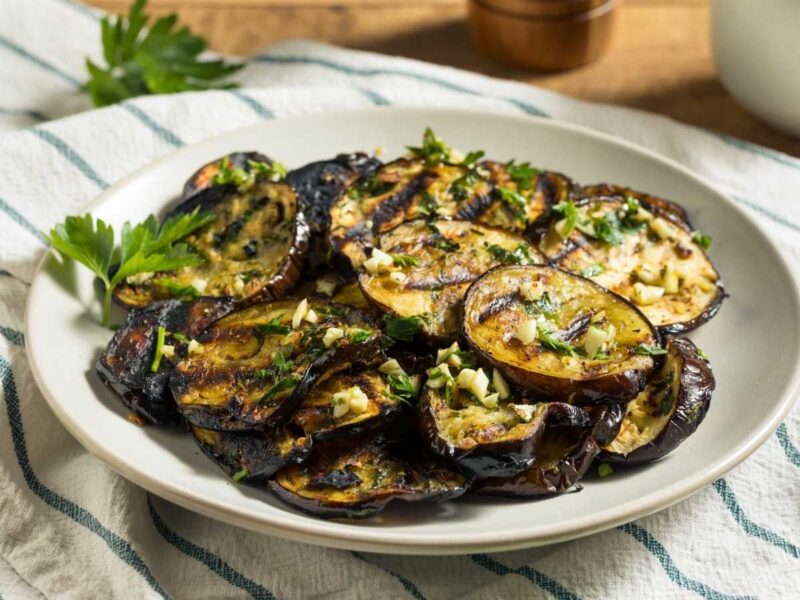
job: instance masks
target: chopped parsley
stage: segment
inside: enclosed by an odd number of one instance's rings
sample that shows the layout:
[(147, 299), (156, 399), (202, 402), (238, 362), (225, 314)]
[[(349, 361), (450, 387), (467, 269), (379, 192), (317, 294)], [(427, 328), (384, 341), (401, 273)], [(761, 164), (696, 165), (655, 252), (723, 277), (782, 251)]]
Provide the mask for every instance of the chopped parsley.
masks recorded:
[(287, 174), (287, 167), (280, 162), (274, 161), (270, 163), (248, 160), (247, 162), (251, 170), (250, 172), (254, 174), (256, 178), (263, 178), (275, 182), (284, 180)]
[(536, 264), (537, 261), (532, 257), (528, 246), (524, 244), (519, 244), (512, 252), (496, 244), (485, 244), (484, 246), (494, 259), (507, 264), (514, 264), (527, 265)]
[(178, 299), (186, 298), (187, 299), (194, 299), (200, 297), (201, 293), (192, 285), (181, 285), (174, 281), (164, 278), (152, 279), (153, 284), (157, 285), (165, 289), (171, 297)]
[(423, 191), (419, 205), (419, 211), (430, 219), (434, 219), (438, 216), (439, 204), (432, 194), (426, 191)]
[(614, 472), (610, 464), (604, 462), (599, 464), (598, 469), (598, 475), (602, 478), (609, 476)]
[(707, 362), (711, 361), (707, 353), (703, 350), (699, 348), (697, 348), (697, 355), (702, 359)]
[(293, 389), (300, 380), (294, 376), (288, 376), (276, 382), (270, 390), (269, 390), (261, 397), (260, 402), (265, 402), (270, 400), (280, 393)]
[(551, 298), (548, 292), (545, 291), (540, 298), (525, 303), (525, 309), (530, 314), (541, 314), (549, 319), (553, 319), (556, 315), (559, 307), (559, 303)]
[(654, 356), (663, 355), (667, 354), (667, 350), (659, 346), (655, 345), (640, 344), (636, 346), (635, 351), (637, 354)]
[(502, 187), (498, 187), (497, 192), (501, 200), (508, 208), (519, 222), (523, 223), (527, 223), (527, 200), (519, 193), (509, 188)]
[(157, 372), (159, 368), (163, 352), (163, 348), (166, 334), (166, 330), (164, 326), (159, 326), (157, 330), (157, 335), (155, 352), (153, 360), (151, 364), (151, 372)]
[(460, 246), (459, 244), (445, 238), (437, 226), (433, 223), (428, 223), (428, 227), (434, 237), (432, 244), (432, 246), (446, 252), (453, 252), (459, 250)]
[(605, 267), (599, 263), (597, 264), (590, 265), (578, 271), (579, 274), (584, 277), (589, 278), (599, 275), (605, 272)]
[(218, 171), (211, 180), (211, 185), (215, 186), (222, 185), (233, 185), (237, 187), (254, 182), (260, 179), (264, 179), (275, 182), (283, 180), (287, 173), (287, 169), (282, 163), (276, 162), (271, 163), (249, 160), (247, 162), (249, 170), (233, 166), (230, 156), (226, 156), (219, 163)]
[(470, 166), (474, 164), (478, 161), (485, 156), (485, 152), (481, 150), (476, 151), (471, 151), (467, 153), (467, 154), (461, 162), (462, 165), (466, 166)]
[(191, 341), (188, 337), (183, 334), (179, 332), (175, 332), (170, 335), (177, 341), (185, 343), (189, 343)]
[(267, 335), (284, 335), (289, 333), (292, 329), (287, 325), (282, 325), (281, 321), (283, 314), (275, 317), (265, 324), (260, 324), (256, 325), (256, 330), (260, 333)]
[(451, 149), (444, 141), (438, 138), (430, 127), (427, 127), (423, 135), (422, 145), (418, 147), (411, 146), (407, 147), (412, 156), (424, 159), (427, 165), (432, 166), (442, 162), (448, 161), (450, 157)]
[(394, 264), (404, 267), (409, 266), (419, 266), (419, 261), (417, 258), (410, 255), (402, 254), (390, 254)]
[(367, 330), (359, 329), (358, 330), (354, 330), (349, 334), (347, 338), (349, 342), (355, 344), (359, 344), (364, 342), (372, 336), (372, 332)]
[(692, 240), (697, 244), (704, 249), (710, 248), (713, 239), (709, 236), (704, 234), (699, 231), (694, 231), (692, 234)]
[(516, 164), (514, 160), (510, 160), (505, 166), (510, 178), (516, 183), (520, 192), (526, 191), (532, 188), (534, 179), (539, 175), (540, 171), (529, 164), (528, 162)]
[(537, 338), (543, 347), (558, 353), (567, 354), (574, 357), (577, 353), (575, 347), (571, 344), (557, 337), (545, 326), (544, 327), (540, 322), (537, 327)]
[(421, 326), (422, 321), (419, 316), (404, 317), (400, 317), (389, 314), (385, 314), (383, 317), (386, 327), (386, 334), (393, 339), (400, 341), (412, 341), (419, 330)]
[(408, 375), (395, 375), (389, 374), (387, 377), (392, 396), (399, 400), (409, 404), (417, 398), (417, 391), (411, 379)]
[(461, 202), (467, 199), (470, 194), (470, 188), (477, 183), (477, 176), (473, 171), (469, 171), (457, 179), (449, 186), (448, 191), (455, 201)]
[(562, 216), (564, 224), (559, 233), (563, 237), (568, 237), (579, 223), (579, 212), (572, 200), (560, 202), (553, 207), (553, 211)]
[(273, 387), (264, 394), (259, 401), (263, 402), (267, 401), (282, 392), (293, 388), (299, 381), (299, 379), (289, 374), (294, 366), (294, 361), (286, 359), (280, 350), (275, 355), (272, 365), (266, 369), (260, 369), (254, 374), (260, 379), (265, 379), (269, 380), (273, 383)]
[(353, 199), (357, 199), (366, 196), (377, 196), (382, 195), (390, 191), (395, 187), (395, 183), (379, 180), (376, 174), (359, 180), (348, 189), (347, 194), (348, 198)]
[(244, 467), (232, 475), (232, 481), (239, 482), (248, 477), (250, 473), (248, 468)]
[(610, 212), (601, 217), (594, 217), (591, 221), (592, 229), (587, 231), (581, 229), (590, 236), (603, 242), (609, 245), (619, 245), (622, 241), (622, 235), (620, 229), (620, 222), (615, 212)]

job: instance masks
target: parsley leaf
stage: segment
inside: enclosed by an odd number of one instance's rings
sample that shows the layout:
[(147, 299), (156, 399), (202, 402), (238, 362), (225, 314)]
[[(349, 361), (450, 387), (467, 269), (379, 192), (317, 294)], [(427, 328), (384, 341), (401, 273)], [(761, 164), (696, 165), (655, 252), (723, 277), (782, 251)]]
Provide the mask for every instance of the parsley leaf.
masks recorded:
[(407, 147), (412, 156), (425, 159), (427, 165), (431, 166), (450, 160), (451, 149), (444, 141), (438, 138), (430, 127), (427, 127), (423, 135), (422, 145), (418, 147)]
[(431, 222), (427, 224), (434, 237), (432, 244), (432, 246), (446, 252), (453, 252), (460, 249), (460, 245), (446, 238), (435, 224)]
[(348, 341), (353, 344), (359, 344), (364, 342), (372, 336), (372, 332), (367, 330), (359, 329), (354, 331), (348, 335)]
[(518, 221), (522, 223), (527, 223), (527, 200), (519, 193), (509, 188), (502, 187), (498, 187), (497, 192), (500, 198), (506, 205)]
[(439, 204), (435, 198), (428, 191), (423, 191), (419, 205), (419, 211), (430, 219), (433, 219), (438, 216)]
[(606, 477), (614, 473), (613, 469), (610, 464), (604, 462), (598, 465), (598, 475), (602, 478)]
[(567, 354), (574, 357), (577, 353), (575, 347), (571, 344), (557, 337), (546, 327), (539, 323), (537, 329), (537, 337), (540, 343), (543, 347), (559, 353)]
[(622, 236), (620, 230), (620, 224), (619, 220), (614, 212), (610, 212), (601, 217), (596, 217), (591, 220), (592, 227), (590, 236), (603, 242), (609, 245), (619, 245), (622, 241)]
[(549, 293), (545, 291), (540, 298), (526, 303), (525, 305), (526, 311), (530, 314), (541, 314), (549, 319), (553, 319), (557, 314), (559, 306), (558, 302), (550, 298)]
[(538, 263), (531, 255), (529, 247), (523, 244), (519, 244), (512, 252), (496, 244), (487, 245), (483, 244), (495, 260), (508, 264), (514, 264), (529, 265)]
[(194, 299), (201, 296), (200, 292), (192, 285), (181, 285), (174, 281), (164, 278), (159, 278), (157, 279), (153, 279), (152, 283), (165, 288), (171, 297), (179, 299)]
[(388, 374), (387, 379), (392, 395), (405, 402), (409, 403), (417, 398), (417, 391), (411, 379), (408, 375), (396, 375)]
[(243, 468), (232, 475), (232, 480), (238, 483), (249, 476), (249, 470), (247, 467), (243, 467)]
[(264, 179), (275, 182), (285, 179), (287, 173), (287, 169), (282, 163), (275, 161), (271, 163), (248, 160), (249, 170), (242, 168), (232, 166), (232, 162), (229, 156), (224, 156), (219, 163), (219, 170), (214, 176), (211, 181), (211, 185), (232, 185), (240, 187), (246, 184), (252, 184), (259, 180)]
[(477, 183), (477, 174), (473, 171), (469, 171), (457, 179), (450, 185), (448, 191), (455, 201), (461, 202), (467, 199), (470, 194), (470, 188)]
[(526, 191), (532, 188), (534, 178), (538, 176), (540, 172), (539, 170), (531, 166), (528, 162), (517, 164), (516, 165), (514, 160), (510, 160), (505, 166), (510, 178), (516, 183), (520, 192)]
[(699, 231), (694, 231), (692, 234), (692, 240), (702, 248), (707, 250), (711, 247), (712, 239), (710, 236), (704, 234)]
[(566, 239), (579, 223), (579, 215), (578, 210), (572, 200), (560, 202), (553, 207), (553, 211), (559, 214), (563, 217), (563, 226), (560, 227), (559, 234)]
[(419, 266), (419, 261), (417, 258), (410, 255), (400, 254), (393, 254), (389, 253), (394, 263), (395, 264), (403, 267), (410, 266)]
[(156, 372), (158, 371), (163, 353), (163, 348), (166, 334), (166, 330), (164, 326), (159, 326), (157, 330), (157, 337), (155, 351), (153, 360), (151, 364), (151, 372)]
[(104, 17), (101, 22), (101, 37), (105, 67), (99, 66), (87, 58), (86, 63), (90, 78), (86, 85), (95, 106), (104, 106), (142, 95), (169, 93), (217, 88), (233, 88), (234, 84), (218, 86), (213, 81), (231, 75), (244, 65), (227, 63), (222, 60), (199, 60), (200, 55), (207, 48), (205, 40), (193, 34), (185, 27), (177, 28), (177, 16), (173, 14), (158, 18), (146, 31), (150, 16), (143, 13), (147, 0), (135, 0), (127, 17)]
[(419, 330), (421, 326), (421, 318), (417, 316), (405, 317), (400, 317), (389, 314), (384, 314), (383, 318), (386, 326), (386, 332), (389, 337), (399, 341), (412, 341)]
[[(289, 333), (292, 329), (287, 325), (281, 324), (283, 314), (275, 317), (265, 324), (260, 324), (256, 325), (256, 330), (260, 333), (267, 335), (284, 335)], [(281, 358), (284, 358), (281, 353)]]
[(259, 400), (259, 402), (265, 402), (270, 400), (279, 394), (294, 388), (300, 380), (294, 376), (288, 376), (276, 382)]
[[(108, 326), (113, 290), (128, 277), (138, 274), (172, 270), (201, 263), (203, 259), (192, 251), (185, 243), (175, 243), (180, 239), (215, 219), (213, 211), (200, 212), (198, 208), (192, 212), (171, 216), (159, 227), (152, 214), (143, 222), (133, 227), (128, 221), (122, 226), (120, 250), (114, 250), (114, 229), (99, 219), (95, 222), (90, 213), (80, 217), (67, 217), (65, 221), (51, 229), (48, 240), (57, 251), (87, 266), (105, 285), (102, 319), (103, 326)], [(119, 266), (112, 276), (110, 272), (112, 263), (118, 256)]]
[(635, 351), (637, 354), (654, 356), (667, 354), (667, 350), (659, 346), (655, 345), (640, 344), (636, 346)]

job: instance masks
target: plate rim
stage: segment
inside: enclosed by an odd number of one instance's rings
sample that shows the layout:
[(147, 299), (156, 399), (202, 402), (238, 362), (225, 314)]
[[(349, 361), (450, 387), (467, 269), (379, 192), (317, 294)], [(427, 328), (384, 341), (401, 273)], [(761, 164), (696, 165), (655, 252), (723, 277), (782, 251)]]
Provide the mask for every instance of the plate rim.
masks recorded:
[[(519, 528), (511, 534), (486, 533), (449, 534), (441, 541), (435, 536), (403, 533), (403, 528), (392, 530), (355, 527), (326, 530), (326, 524), (333, 523), (312, 517), (288, 524), (279, 516), (239, 509), (209, 499), (142, 470), (131, 467), (99, 444), (79, 426), (80, 420), (65, 411), (47, 386), (36, 362), (30, 335), (31, 300), (44, 276), (45, 263), (55, 251), (48, 249), (37, 265), (26, 300), (24, 316), (25, 351), (30, 369), (38, 388), (58, 420), (83, 447), (122, 476), (150, 492), (195, 512), (240, 527), (284, 538), (335, 548), (403, 554), (465, 554), (476, 551), (496, 551), (538, 546), (590, 535), (662, 510), (690, 496), (735, 467), (766, 442), (797, 401), (800, 390), (800, 352), (796, 353), (793, 370), (784, 385), (778, 402), (756, 430), (727, 453), (725, 458), (668, 487), (638, 498), (616, 507), (582, 516), (570, 525), (541, 525)], [(325, 110), (285, 117), (279, 120), (301, 122), (307, 118), (334, 115), (370, 117), (380, 113), (419, 113), (532, 122), (542, 127), (568, 131), (639, 154), (689, 179), (732, 210), (754, 230), (788, 282), (791, 303), (800, 310), (800, 283), (774, 242), (751, 216), (712, 183), (674, 160), (642, 146), (610, 134), (559, 120), (529, 115), (520, 115), (465, 108), (391, 106)], [(81, 210), (90, 212), (142, 174), (161, 162), (191, 151), (199, 146), (211, 145), (274, 122), (269, 121), (225, 131), (192, 143), (158, 157), (120, 179), (104, 190)]]

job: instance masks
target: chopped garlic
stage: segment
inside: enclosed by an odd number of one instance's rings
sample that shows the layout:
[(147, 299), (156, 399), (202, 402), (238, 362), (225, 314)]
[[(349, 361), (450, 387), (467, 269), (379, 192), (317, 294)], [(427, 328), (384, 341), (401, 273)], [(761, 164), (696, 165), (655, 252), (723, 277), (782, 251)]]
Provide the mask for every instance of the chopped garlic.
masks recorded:
[(488, 408), (496, 408), (498, 404), (499, 397), (497, 393), (495, 393), (486, 395), (480, 399), (481, 404)]
[(530, 422), (536, 409), (536, 405), (518, 404), (511, 404), (510, 407), (524, 422)]
[(648, 264), (641, 264), (635, 271), (636, 277), (641, 281), (647, 284), (654, 284), (659, 282), (660, 276), (660, 270), (652, 265)]
[(643, 208), (639, 207), (635, 215), (635, 219), (640, 222), (651, 222), (654, 218), (653, 214), (649, 211)]
[[(460, 352), (460, 348), (458, 342), (453, 342), (448, 348), (437, 350), (436, 365), (446, 362), (452, 366), (459, 367), (461, 362), (456, 353)], [(452, 361), (453, 358), (459, 359), (455, 361)], [(454, 362), (458, 364), (453, 364)]]
[(187, 349), (188, 354), (194, 354), (199, 353), (203, 351), (203, 345), (196, 341), (197, 340), (192, 339), (189, 343)]
[(400, 271), (396, 271), (389, 274), (389, 280), (394, 284), (398, 286), (404, 284), (407, 280), (407, 275)]
[(308, 312), (308, 299), (303, 299), (298, 305), (292, 318), (292, 328), (297, 329)]
[(535, 301), (541, 298), (544, 293), (544, 284), (540, 281), (523, 281), (519, 287), (520, 293), (525, 300), (530, 301)]
[(515, 337), (525, 345), (531, 344), (537, 337), (538, 329), (538, 322), (534, 319), (529, 319), (521, 325), (513, 337)]
[(406, 372), (396, 359), (393, 358), (386, 361), (380, 365), (378, 370), (384, 374), (397, 376), (406, 375)]
[(316, 282), (316, 292), (323, 295), (330, 297), (334, 295), (337, 285), (336, 281), (329, 279), (321, 279)]
[(170, 358), (174, 358), (175, 354), (175, 347), (172, 345), (164, 344), (161, 349), (161, 353), (163, 357)]
[(659, 238), (663, 239), (667, 239), (673, 237), (673, 227), (664, 219), (660, 217), (654, 219), (649, 223), (649, 227), (657, 234)]
[(351, 411), (357, 414), (360, 414), (366, 411), (368, 407), (368, 397), (358, 386), (354, 386), (346, 390), (334, 393), (332, 400), (333, 414), (335, 418), (339, 418)]
[(129, 276), (125, 279), (129, 284), (136, 285), (142, 284), (149, 280), (154, 276), (154, 272), (143, 272), (133, 275)]
[(191, 281), (191, 286), (196, 289), (199, 294), (203, 294), (207, 288), (208, 282), (206, 279), (196, 278)]
[(334, 418), (340, 418), (349, 412), (350, 409), (349, 398), (344, 392), (337, 392), (332, 398), (333, 414)]
[(590, 319), (590, 323), (594, 324), (600, 322), (605, 319), (606, 315), (605, 311), (601, 310), (593, 315)]
[(707, 292), (712, 292), (716, 291), (717, 287), (717, 283), (708, 279), (704, 277), (699, 277), (694, 282), (702, 291)]
[(318, 316), (314, 310), (313, 309), (309, 309), (304, 318), (307, 322), (314, 324), (318, 323)]
[(338, 340), (344, 336), (344, 332), (341, 328), (335, 327), (329, 327), (326, 331), (322, 339), (323, 345), (326, 347), (330, 347)]
[(428, 370), (428, 378), (425, 384), (432, 389), (438, 389), (444, 386), (449, 381), (454, 380), (448, 368), (447, 364), (442, 364), (434, 368)]
[(376, 248), (375, 247), (372, 251), (371, 257), (363, 263), (365, 268), (369, 273), (374, 274), (389, 271), (394, 264), (394, 261), (390, 255)]
[(499, 399), (503, 400), (508, 398), (510, 395), (510, 388), (508, 384), (497, 368), (493, 369), (492, 380), (494, 388), (498, 394)]
[(413, 389), (415, 394), (419, 394), (420, 389), (421, 385), (421, 379), (419, 375), (408, 376), (408, 380), (411, 385)]
[(638, 305), (647, 305), (652, 304), (660, 300), (664, 294), (664, 288), (662, 287), (646, 285), (637, 281), (633, 286), (632, 300)]
[(563, 239), (567, 238), (571, 231), (567, 231), (567, 219), (563, 219), (555, 223), (554, 228), (557, 234)]
[(366, 411), (368, 406), (368, 397), (359, 387), (355, 386), (350, 389), (350, 410), (356, 414), (360, 414)]
[(456, 385), (460, 388), (470, 392), (476, 399), (481, 400), (487, 395), (489, 381), (483, 369), (474, 370), (470, 369), (463, 369), (456, 379)]
[(674, 268), (671, 264), (667, 264), (663, 278), (662, 283), (666, 294), (678, 294), (680, 283), (679, 278)]
[(244, 290), (245, 286), (243, 279), (240, 277), (236, 277), (233, 284), (233, 288), (235, 292), (240, 293)]
[(584, 348), (588, 357), (591, 358), (601, 351), (609, 336), (608, 332), (602, 330), (590, 324), (584, 339)]

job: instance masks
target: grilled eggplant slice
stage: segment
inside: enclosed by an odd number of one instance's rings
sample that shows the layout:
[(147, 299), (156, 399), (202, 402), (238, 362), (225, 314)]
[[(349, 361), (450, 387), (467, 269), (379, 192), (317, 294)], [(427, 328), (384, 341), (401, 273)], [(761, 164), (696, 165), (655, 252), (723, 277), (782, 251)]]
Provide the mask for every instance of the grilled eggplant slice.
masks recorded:
[(231, 185), (215, 186), (202, 191), (186, 200), (176, 209), (177, 213), (190, 212), (197, 208), (214, 212), (217, 219), (181, 240), (196, 249), (205, 261), (197, 266), (169, 272), (157, 273), (148, 278), (129, 279), (115, 290), (115, 297), (121, 304), (132, 307), (142, 306), (158, 299), (199, 296), (232, 297), (242, 304), (281, 298), (294, 286), (300, 276), (308, 245), (308, 230), (303, 215), (298, 211), (295, 193), (286, 183), (274, 182), (261, 178), (251, 185), (238, 189)]
[(648, 210), (660, 212), (666, 215), (673, 220), (686, 225), (691, 229), (691, 222), (687, 212), (683, 207), (672, 201), (616, 184), (602, 183), (581, 187), (579, 197), (595, 198), (600, 197), (615, 197), (625, 199), (632, 197)]
[(423, 217), (431, 218), (436, 217), (472, 220), (482, 213), (491, 201), (492, 184), (466, 166), (443, 163), (430, 165), (421, 159), (399, 159), (383, 166), (370, 176), (359, 179), (331, 206), (331, 227), (330, 240), (333, 247), (347, 257), (356, 270), (367, 257), (366, 250), (374, 246), (375, 238), (403, 222)]
[(196, 171), (185, 183), (182, 193), (182, 198), (185, 199), (190, 197), (199, 192), (212, 186), (214, 177), (220, 172), (220, 166), (223, 160), (229, 160), (231, 168), (244, 170), (246, 172), (250, 172), (251, 168), (250, 162), (255, 162), (272, 164), (272, 160), (268, 157), (258, 152), (252, 151), (248, 152), (235, 152), (210, 162), (206, 164)]
[(447, 394), (444, 388), (434, 389), (427, 387), (418, 407), (419, 427), (424, 440), (434, 452), (454, 462), (462, 471), (478, 477), (511, 477), (529, 468), (534, 461), (536, 450), (548, 425), (558, 424), (567, 427), (587, 427), (590, 421), (587, 413), (578, 407), (562, 403), (515, 404), (512, 398), (498, 402), (496, 406), (487, 407), (457, 387), (452, 387)]
[(658, 344), (658, 334), (639, 310), (623, 298), (584, 278), (547, 266), (501, 266), (490, 271), (474, 282), (465, 296), (463, 308), (463, 333), (473, 350), (483, 359), (498, 369), (514, 383), (549, 398), (583, 404), (628, 400), (636, 396), (644, 387), (655, 366), (653, 357), (639, 352)]
[(117, 331), (100, 357), (96, 368), (100, 379), (120, 396), (127, 407), (147, 423), (158, 424), (173, 420), (178, 416), (168, 385), (173, 362), (166, 358), (160, 361), (156, 372), (151, 371), (156, 351), (159, 326), (165, 329), (165, 343), (174, 349), (178, 356), (185, 353), (186, 345), (185, 340), (194, 338), (215, 321), (233, 310), (233, 302), (229, 299), (202, 298), (188, 303), (173, 300), (156, 302), (147, 307), (131, 311), (123, 324)]
[(579, 197), (581, 188), (568, 177), (560, 173), (533, 169), (526, 164), (522, 165), (486, 161), (480, 165), (480, 171), (486, 173), (488, 179), (495, 185), (494, 200), (478, 218), (477, 222), (521, 233), (528, 231), (547, 211), (552, 206), (566, 200)]
[(373, 265), (369, 260), (363, 264), (359, 276), (359, 283), (366, 298), (381, 311), (404, 317), (422, 316), (421, 332), (429, 339), (444, 340), (458, 337), (460, 326), (460, 305), (464, 295), (471, 282), (491, 268), (508, 261), (526, 264), (542, 264), (547, 261), (524, 237), (508, 231), (464, 221), (451, 221), (441, 220), (430, 222), (415, 220), (400, 225), (381, 236), (378, 243), (380, 250), (394, 257), (394, 265)]
[[(565, 492), (581, 479), (589, 468), (599, 449), (596, 439), (595, 429), (585, 412), (586, 419), (580, 420), (571, 420), (566, 423), (555, 420), (548, 421), (534, 449), (533, 463), (527, 470), (513, 477), (507, 478), (490, 478), (476, 481), (472, 489), (476, 494), (515, 497), (532, 497), (557, 494)], [(571, 409), (577, 409), (573, 406), (553, 403), (554, 406), (567, 406)]]
[[(392, 394), (385, 375), (376, 370), (353, 374), (347, 373), (336, 374), (315, 385), (290, 417), (289, 422), (296, 425), (315, 441), (345, 435), (354, 435), (386, 424), (398, 416), (402, 409), (400, 398)], [(350, 410), (337, 417), (334, 408), (336, 404), (335, 394), (345, 392), (357, 387), (366, 399), (363, 407), (350, 406)]]
[(325, 518), (363, 518), (376, 515), (392, 500), (414, 501), (451, 499), (465, 493), (469, 480), (463, 475), (450, 469), (433, 457), (408, 453), (379, 435), (362, 437), (330, 440), (317, 444), (310, 458), (301, 465), (292, 465), (279, 470), (269, 485), (273, 492), (284, 501), (305, 511)]
[(663, 366), (643, 391), (627, 404), (627, 408), (620, 432), (613, 441), (603, 445), (599, 460), (617, 465), (638, 465), (661, 458), (673, 450), (695, 431), (706, 415), (715, 385), (715, 379), (707, 362), (699, 356), (696, 346), (688, 338), (673, 338), (667, 342), (667, 353)]
[(289, 464), (302, 462), (311, 451), (311, 438), (306, 436), (290, 427), (282, 427), (261, 432), (225, 432), (202, 428), (190, 425), (189, 430), (202, 451), (230, 476), (234, 476), (236, 480), (251, 479), (261, 479), (269, 477), (279, 469)]
[(692, 232), (686, 223), (663, 211), (655, 204), (646, 208), (634, 199), (608, 198), (584, 199), (569, 208), (574, 211), (575, 226), (570, 232), (567, 218), (551, 221), (540, 244), (540, 249), (560, 268), (585, 275), (608, 289), (626, 297), (636, 304), (662, 334), (677, 334), (691, 330), (710, 319), (718, 312), (725, 295), (719, 276), (702, 247), (694, 241)]
[[(189, 356), (177, 363), (170, 380), (170, 386), (180, 412), (188, 422), (198, 426), (218, 430), (244, 430), (261, 429), (284, 419), (290, 414), (319, 378), (354, 365), (370, 366), (381, 359), (383, 342), (380, 332), (355, 309), (310, 299), (310, 301), (286, 300), (256, 305), (237, 311), (220, 320), (199, 338), (203, 350)], [(294, 323), (296, 314), (304, 314), (303, 304), (312, 314), (299, 323)]]

